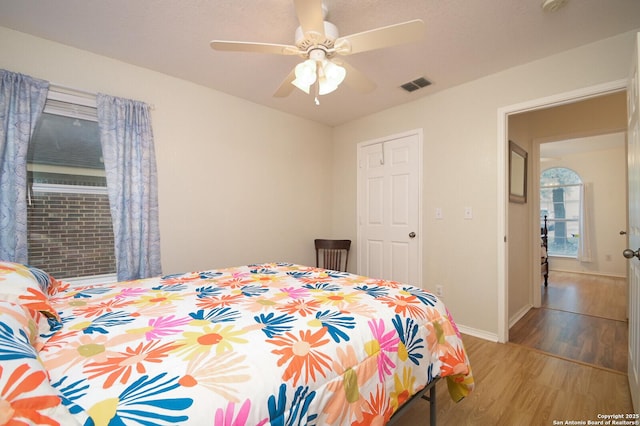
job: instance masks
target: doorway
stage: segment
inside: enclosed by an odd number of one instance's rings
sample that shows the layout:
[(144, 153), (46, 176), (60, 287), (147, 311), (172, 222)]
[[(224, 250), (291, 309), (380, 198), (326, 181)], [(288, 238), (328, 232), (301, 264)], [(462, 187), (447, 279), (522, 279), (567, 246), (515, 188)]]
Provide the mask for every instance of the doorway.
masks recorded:
[[(539, 220), (541, 207), (551, 207), (557, 203), (540, 206), (540, 172), (552, 168), (570, 170), (581, 177), (584, 183), (574, 202), (584, 201), (584, 208), (573, 206), (574, 216), (584, 215), (584, 227), (582, 236), (574, 229), (571, 238), (563, 241), (576, 245), (574, 254), (553, 245), (558, 239), (551, 229), (549, 236), (549, 269), (626, 277), (626, 261), (620, 254), (626, 246), (626, 239), (618, 233), (626, 228), (626, 157), (625, 144), (626, 122), (626, 93), (621, 90), (562, 105), (555, 105), (509, 116), (509, 139), (528, 147), (532, 155), (530, 191), (531, 196), (527, 205), (509, 205), (509, 232), (512, 242), (509, 247), (509, 323), (510, 327), (532, 307), (541, 307), (541, 289)], [(551, 211), (549, 227), (553, 228), (556, 219), (567, 226), (567, 219), (563, 222)], [(577, 249), (583, 242), (587, 249), (580, 254)], [(554, 248), (562, 255), (554, 257)], [(571, 209), (568, 200), (566, 206)]]
[[(525, 113), (549, 110), (553, 108), (572, 104), (579, 105), (584, 101), (603, 96), (626, 91), (627, 80), (619, 80), (599, 85), (501, 108), (498, 111), (498, 159), (503, 168), (498, 176), (498, 205), (504, 208), (498, 210), (497, 219), (499, 232), (498, 239), (498, 341), (506, 343), (509, 339), (509, 327), (527, 312), (536, 301), (539, 307), (539, 300), (534, 301), (533, 282), (539, 278), (539, 266), (534, 259), (539, 259), (538, 213), (533, 221), (533, 214), (539, 211), (539, 199), (530, 197), (531, 203), (517, 212), (511, 212), (513, 204), (507, 201), (507, 189), (508, 164), (506, 155), (509, 137), (513, 136), (528, 142), (523, 148), (531, 153), (531, 176), (539, 176), (539, 150), (533, 148), (533, 140), (541, 137), (514, 135), (510, 127), (511, 121)], [(510, 267), (511, 259), (522, 258), (523, 253), (510, 253), (511, 242), (524, 240), (524, 254), (529, 260), (524, 267), (517, 270), (523, 274), (521, 278), (516, 280), (511, 276), (515, 268)], [(525, 295), (528, 301), (515, 306), (510, 299), (511, 294)], [(538, 194), (537, 179), (528, 179), (528, 194)], [(574, 135), (567, 131), (565, 137), (576, 137), (595, 132), (592, 127), (591, 131), (584, 129), (575, 131)], [(598, 121), (598, 117), (583, 118), (583, 124), (593, 126)], [(526, 226), (511, 227), (513, 220), (520, 220)], [(522, 289), (511, 288), (515, 283), (524, 283)], [(554, 125), (565, 125), (562, 121), (555, 120)], [(620, 131), (616, 128), (611, 131)]]

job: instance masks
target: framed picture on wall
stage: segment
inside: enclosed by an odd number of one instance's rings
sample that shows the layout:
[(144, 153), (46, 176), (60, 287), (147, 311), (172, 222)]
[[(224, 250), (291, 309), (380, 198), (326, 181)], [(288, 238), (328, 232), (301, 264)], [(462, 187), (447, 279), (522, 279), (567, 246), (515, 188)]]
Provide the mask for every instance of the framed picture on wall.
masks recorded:
[(527, 199), (527, 152), (512, 141), (509, 141), (509, 201), (516, 203), (526, 203)]

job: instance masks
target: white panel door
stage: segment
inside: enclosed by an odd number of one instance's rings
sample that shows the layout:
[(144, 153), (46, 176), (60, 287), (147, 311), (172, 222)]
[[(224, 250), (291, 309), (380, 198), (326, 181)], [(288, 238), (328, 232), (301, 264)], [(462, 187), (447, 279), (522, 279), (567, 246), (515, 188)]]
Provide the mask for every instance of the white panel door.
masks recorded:
[[(640, 102), (639, 93), (640, 79), (638, 74), (639, 66), (640, 32), (636, 38), (636, 43), (627, 92), (628, 102), (628, 193), (629, 211), (629, 242), (631, 250), (640, 252), (640, 118)], [(640, 253), (637, 257), (631, 258), (629, 263), (629, 306), (628, 310), (629, 322), (629, 337), (628, 376), (634, 410), (636, 413), (640, 412), (640, 257)]]
[(415, 133), (359, 145), (358, 153), (358, 213), (359, 217), (358, 238), (358, 272), (363, 275), (408, 283), (421, 287), (420, 234), (419, 223), (420, 213), (421, 139), (419, 134)]

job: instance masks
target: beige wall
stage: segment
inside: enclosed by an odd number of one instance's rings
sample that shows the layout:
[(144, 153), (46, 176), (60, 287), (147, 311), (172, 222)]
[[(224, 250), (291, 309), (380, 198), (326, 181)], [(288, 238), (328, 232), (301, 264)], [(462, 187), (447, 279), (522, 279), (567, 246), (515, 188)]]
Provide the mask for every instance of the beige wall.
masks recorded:
[(513, 126), (509, 123), (509, 139), (515, 142), (519, 146), (527, 151), (527, 202), (523, 204), (508, 202), (508, 216), (507, 232), (509, 239), (507, 258), (508, 270), (507, 282), (509, 287), (508, 296), (508, 315), (510, 326), (524, 308), (529, 309), (532, 305), (532, 290), (531, 279), (535, 265), (531, 263), (532, 255), (531, 233), (532, 225), (532, 212), (533, 198), (537, 196), (532, 190), (533, 169), (532, 164), (534, 159), (531, 139), (525, 137), (526, 133), (519, 132), (517, 127)]
[(23, 73), (61, 85), (93, 92), (101, 92), (144, 101), (155, 106), (152, 113), (158, 169), (161, 239), (163, 272), (167, 273), (269, 261), (286, 261), (308, 264), (315, 263), (313, 237), (330, 234), (330, 216), (327, 212), (330, 201), (330, 161), (332, 157), (331, 128), (285, 114), (175, 78), (0, 27), (0, 68)]
[(626, 93), (623, 91), (595, 97), (577, 102), (527, 112), (510, 116), (509, 121), (519, 122), (521, 126), (526, 126), (528, 137), (538, 143), (542, 143), (624, 131), (626, 130)]
[[(444, 299), (460, 326), (490, 336), (498, 333), (498, 241), (503, 238), (498, 233), (498, 181), (505, 164), (498, 164), (497, 108), (626, 77), (633, 38), (630, 33), (504, 71), (332, 129), (213, 91), (184, 81), (68, 47), (0, 28), (0, 66), (75, 88), (138, 99), (155, 105), (153, 116), (158, 161), (163, 262), (165, 272), (274, 260), (310, 263), (313, 257), (311, 240), (321, 233), (356, 239), (356, 143), (419, 128), (423, 129), (424, 147), (423, 283), (415, 283), (431, 289), (434, 283), (444, 286)], [(436, 222), (432, 214), (435, 207), (441, 207), (446, 218)], [(463, 220), (464, 206), (473, 207), (474, 220)]]
[[(630, 65), (634, 33), (627, 33), (522, 66), (516, 67), (338, 127), (334, 131), (334, 188), (343, 188), (335, 192), (334, 204), (340, 206), (334, 217), (333, 227), (349, 234), (353, 240), (356, 236), (356, 143), (422, 127), (424, 134), (424, 202), (422, 243), (424, 248), (423, 286), (430, 289), (436, 284), (443, 285), (446, 302), (457, 322), (464, 328), (497, 336), (499, 330), (498, 303), (498, 281), (499, 273), (498, 242), (501, 238), (497, 221), (498, 203), (498, 174), (504, 172), (505, 164), (498, 164), (497, 112), (500, 108), (625, 78)], [(474, 220), (463, 220), (464, 206), (472, 206), (474, 213)], [(435, 207), (442, 207), (445, 219), (436, 222), (432, 213)]]
[[(574, 171), (582, 178), (583, 182), (591, 186), (591, 198), (588, 203), (592, 208), (590, 212), (590, 217), (593, 222), (593, 231), (591, 239), (592, 253), (592, 262), (581, 262), (575, 259), (561, 258), (550, 258), (550, 270), (591, 273), (614, 276), (626, 277), (627, 261), (622, 255), (622, 251), (626, 248), (626, 238), (618, 233), (622, 230), (626, 230), (627, 215), (626, 186), (626, 164), (625, 133), (616, 133), (601, 137), (608, 139), (617, 140), (621, 147), (610, 149), (572, 154), (541, 163), (541, 171), (554, 167), (565, 167)], [(581, 143), (580, 139), (574, 143)]]

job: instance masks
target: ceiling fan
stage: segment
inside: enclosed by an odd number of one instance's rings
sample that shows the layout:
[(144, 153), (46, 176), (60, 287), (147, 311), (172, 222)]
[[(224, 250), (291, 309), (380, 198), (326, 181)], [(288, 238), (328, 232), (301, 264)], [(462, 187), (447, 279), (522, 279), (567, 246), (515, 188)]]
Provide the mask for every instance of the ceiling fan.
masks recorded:
[(424, 22), (418, 19), (340, 37), (336, 26), (326, 20), (327, 9), (321, 0), (293, 0), (300, 25), (295, 32), (295, 45), (234, 41), (212, 40), (209, 44), (214, 50), (244, 52), (253, 52), (286, 55), (297, 55), (304, 59), (289, 74), (275, 93), (274, 97), (287, 97), (296, 87), (308, 94), (313, 87), (315, 94), (315, 103), (319, 105), (318, 96), (333, 92), (343, 82), (362, 92), (369, 92), (375, 88), (375, 84), (362, 73), (337, 56), (344, 56), (406, 43), (419, 40), (424, 34)]

